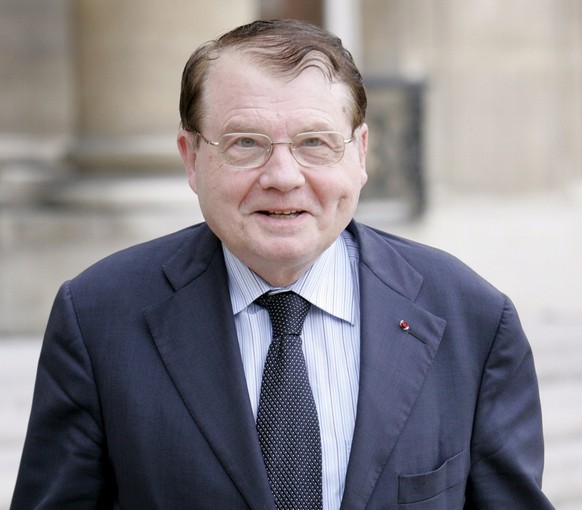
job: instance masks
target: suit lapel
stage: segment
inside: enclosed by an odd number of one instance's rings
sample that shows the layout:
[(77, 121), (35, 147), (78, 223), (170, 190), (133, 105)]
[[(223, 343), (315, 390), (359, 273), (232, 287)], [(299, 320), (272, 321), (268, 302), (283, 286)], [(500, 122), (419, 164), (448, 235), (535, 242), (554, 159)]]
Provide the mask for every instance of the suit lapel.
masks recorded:
[(176, 291), (169, 299), (146, 310), (145, 315), (160, 355), (186, 406), (215, 453), (251, 508), (272, 508), (272, 498), (257, 438), (254, 420), (249, 402), (235, 329), (222, 251), (218, 240), (203, 226), (202, 236), (194, 242), (188, 242), (164, 268), (167, 277)]
[[(360, 384), (356, 422), (342, 505), (343, 509), (363, 509), (369, 500), (382, 469), (390, 455), (408, 418), (439, 345), (446, 324), (444, 320), (419, 307), (414, 302), (422, 284), (422, 277), (392, 249), (385, 239), (360, 226), (353, 225), (360, 244), (361, 347)], [(401, 319), (409, 324), (408, 331), (403, 330), (400, 326)]]

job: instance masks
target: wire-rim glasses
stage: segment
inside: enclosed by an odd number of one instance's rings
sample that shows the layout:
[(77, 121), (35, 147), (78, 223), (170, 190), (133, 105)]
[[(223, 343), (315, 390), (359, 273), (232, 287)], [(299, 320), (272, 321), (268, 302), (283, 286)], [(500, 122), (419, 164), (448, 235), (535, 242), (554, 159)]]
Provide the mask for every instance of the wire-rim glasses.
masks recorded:
[(343, 157), (345, 150), (345, 145), (353, 141), (356, 137), (345, 139), (341, 133), (333, 131), (315, 131), (300, 133), (294, 136), (291, 141), (273, 141), (267, 135), (256, 133), (225, 133), (216, 141), (209, 140), (199, 132), (195, 132), (209, 145), (218, 148), (224, 165), (232, 167), (250, 169), (261, 167), (268, 161), (272, 154), (274, 145), (288, 145), (295, 160), (302, 166), (309, 167), (331, 166), (338, 163)]

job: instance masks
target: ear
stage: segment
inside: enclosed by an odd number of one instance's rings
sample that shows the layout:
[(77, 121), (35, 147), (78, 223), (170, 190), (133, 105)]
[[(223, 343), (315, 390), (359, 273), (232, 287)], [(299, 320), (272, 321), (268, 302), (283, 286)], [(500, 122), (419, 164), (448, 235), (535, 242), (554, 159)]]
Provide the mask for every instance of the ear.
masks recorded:
[(358, 129), (356, 136), (356, 140), (358, 144), (358, 151), (359, 163), (361, 175), (361, 186), (363, 187), (367, 181), (368, 177), (366, 169), (366, 156), (368, 148), (368, 127), (366, 123), (363, 123)]
[(194, 192), (197, 193), (196, 175), (195, 166), (197, 154), (196, 145), (195, 134), (182, 128), (178, 131), (177, 140), (177, 145), (187, 173), (189, 185)]

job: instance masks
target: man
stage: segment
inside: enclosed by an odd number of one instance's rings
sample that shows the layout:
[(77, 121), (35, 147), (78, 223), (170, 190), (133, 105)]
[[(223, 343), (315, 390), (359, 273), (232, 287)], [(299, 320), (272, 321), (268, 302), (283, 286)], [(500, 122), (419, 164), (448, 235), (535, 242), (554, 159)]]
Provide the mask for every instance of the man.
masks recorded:
[[(40, 359), (32, 413), (12, 508), (258, 509), (279, 508), (372, 509), (552, 509), (541, 490), (543, 447), (538, 391), (531, 351), (511, 302), (450, 255), (360, 225), (352, 220), (365, 175), (368, 128), (364, 122), (366, 99), (360, 74), (339, 40), (319, 28), (295, 21), (253, 22), (197, 49), (183, 73), (178, 146), (206, 223), (121, 252), (100, 262), (60, 288), (51, 314)], [(265, 441), (263, 371), (278, 319), (261, 299), (291, 292), (301, 296), (306, 316), (301, 332), (280, 334), (303, 338), (298, 357), (309, 379), (306, 392), (316, 438), (283, 462), (283, 471), (301, 454), (311, 459), (301, 463), (316, 466), (317, 476), (300, 478), (291, 489), (278, 485), (269, 448), (283, 444), (292, 451), (308, 427)], [(315, 503), (298, 502), (294, 493), (314, 483)], [(290, 480), (297, 474), (295, 467), (287, 469)]]

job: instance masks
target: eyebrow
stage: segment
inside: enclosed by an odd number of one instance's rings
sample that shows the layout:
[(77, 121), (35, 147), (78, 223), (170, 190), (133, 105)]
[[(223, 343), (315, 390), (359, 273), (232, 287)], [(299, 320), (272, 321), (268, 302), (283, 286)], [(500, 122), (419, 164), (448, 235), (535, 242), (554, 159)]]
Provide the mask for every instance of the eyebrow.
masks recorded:
[[(260, 116), (248, 115), (237, 115), (226, 122), (222, 128), (220, 135), (228, 133), (250, 133), (265, 134), (271, 137), (271, 127), (272, 123)], [(293, 123), (288, 123), (285, 118), (282, 120), (283, 126), (291, 127), (295, 127), (299, 126), (299, 129), (291, 131), (286, 131), (289, 136), (294, 136), (299, 133), (325, 131), (338, 131), (339, 127), (331, 123), (331, 119), (323, 118), (316, 115), (305, 118), (296, 117)], [(281, 120), (276, 121), (281, 123)]]
[[(236, 133), (243, 133), (264, 134), (270, 137), (273, 137), (269, 132), (267, 125), (260, 127), (251, 127), (247, 124), (234, 123), (232, 124), (225, 124), (223, 131), (219, 134)], [(338, 131), (338, 129), (326, 123), (315, 123), (288, 133), (289, 138), (301, 133), (312, 132)]]

